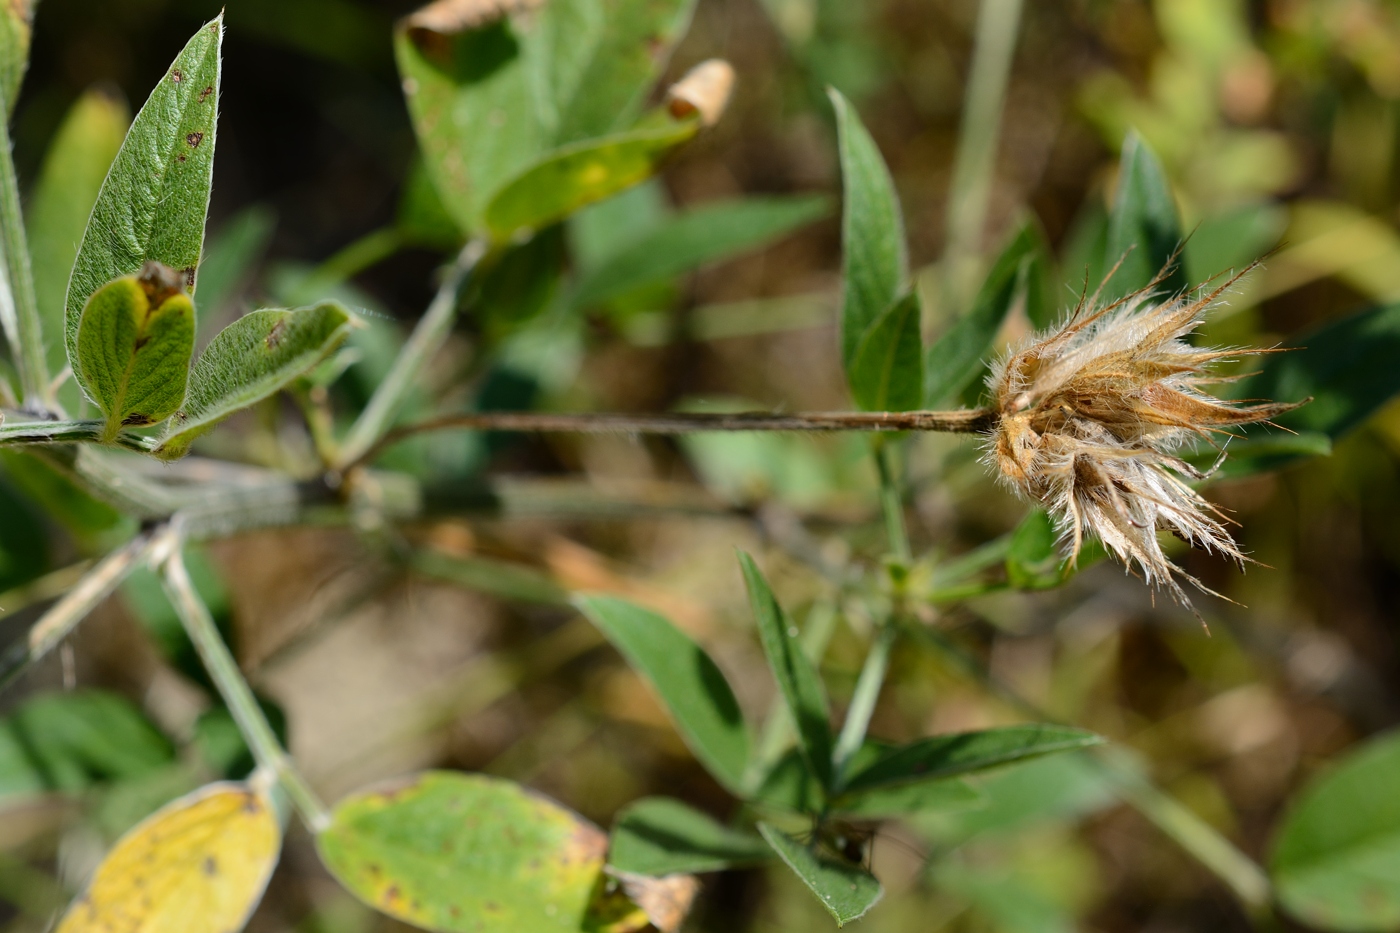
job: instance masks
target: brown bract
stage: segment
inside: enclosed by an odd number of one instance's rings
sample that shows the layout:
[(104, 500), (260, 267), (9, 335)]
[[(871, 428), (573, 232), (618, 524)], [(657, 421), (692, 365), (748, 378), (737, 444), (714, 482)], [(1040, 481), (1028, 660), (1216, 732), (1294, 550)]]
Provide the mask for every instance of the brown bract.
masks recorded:
[(998, 415), (987, 455), (1004, 482), (1051, 512), (1074, 561), (1086, 534), (1096, 536), (1124, 563), (1139, 570), (1148, 583), (1166, 588), (1179, 603), (1191, 606), (1176, 577), (1212, 593), (1166, 557), (1156, 536), (1159, 530), (1169, 530), (1194, 546), (1223, 554), (1243, 564), (1246, 559), (1226, 528), (1227, 518), (1186, 483), (1207, 476), (1178, 456), (1182, 446), (1200, 439), (1222, 450), (1232, 427), (1269, 420), (1298, 406), (1278, 403), (1240, 404), (1212, 397), (1203, 387), (1227, 380), (1211, 373), (1215, 363), (1268, 350), (1197, 348), (1185, 340), (1238, 277), (1216, 288), (1165, 300), (1156, 293), (1162, 276), (1140, 291), (1098, 309), (1096, 295), (1085, 299), (1059, 328), (1036, 337), (995, 366), (988, 380)]

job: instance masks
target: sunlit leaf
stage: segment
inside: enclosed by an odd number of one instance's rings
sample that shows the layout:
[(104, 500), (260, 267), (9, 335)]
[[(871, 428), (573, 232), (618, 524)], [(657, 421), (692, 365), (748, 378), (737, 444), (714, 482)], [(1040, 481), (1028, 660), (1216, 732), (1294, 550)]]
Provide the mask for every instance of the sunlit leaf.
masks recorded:
[[(1136, 132), (1130, 132), (1123, 144), (1116, 193), (1110, 211), (1103, 268), (1108, 271), (1122, 258), (1122, 264), (1102, 290), (1101, 299), (1112, 300), (1144, 287), (1163, 269), (1182, 244), (1183, 239), (1179, 215), (1166, 175), (1158, 158)], [(1179, 261), (1159, 287), (1165, 293), (1175, 294), (1189, 286)], [(1091, 291), (1099, 284), (1090, 282)]]
[(911, 292), (885, 310), (867, 329), (848, 368), (848, 378), (853, 396), (860, 407), (869, 411), (908, 411), (922, 407), (924, 388), (924, 351), (921, 332), (921, 308), (917, 292)]
[(1345, 757), (1303, 790), (1284, 819), (1274, 845), (1270, 867), (1280, 901), (1294, 916), (1319, 929), (1346, 931), (1386, 931), (1400, 926), (1400, 797), (1393, 792), (1400, 780), (1400, 735), (1390, 733), (1373, 740)]
[(78, 251), (66, 297), (65, 347), (75, 375), (89, 396), (94, 394), (79, 366), (78, 337), (80, 317), (90, 295), (107, 282), (137, 272), (146, 262), (155, 261), (179, 271), (192, 293), (202, 248), (211, 183), (219, 93), (222, 16), (200, 28), (167, 70), (136, 118), (101, 189)]
[(159, 423), (176, 410), (184, 400), (194, 342), (194, 307), (182, 288), (178, 272), (151, 262), (139, 276), (125, 276), (105, 285), (90, 296), (83, 310), (78, 331), (76, 370), (81, 373), (85, 387), (106, 418), (105, 436), (110, 440), (126, 425), (142, 426)]
[(861, 341), (880, 315), (891, 307), (904, 289), (908, 273), (903, 221), (890, 174), (879, 151), (851, 104), (835, 89), (828, 91), (837, 117), (844, 194), (842, 246), (843, 252), (844, 298), (841, 320), (842, 359), (848, 370), (854, 361)]
[(648, 680), (668, 708), (682, 736), (702, 764), (732, 792), (740, 792), (749, 754), (749, 734), (737, 702), (725, 676), (703, 650), (662, 616), (625, 601), (604, 595), (590, 595), (577, 598), (579, 609), (606, 635), (634, 668)]
[(813, 892), (841, 926), (862, 916), (882, 898), (883, 890), (878, 880), (868, 872), (858, 866), (842, 863), (819, 854), (813, 845), (804, 843), (764, 823), (759, 823), (759, 829), (764, 838), (788, 866)]
[(803, 757), (809, 769), (823, 787), (830, 787), (833, 743), (825, 691), (819, 676), (804, 652), (797, 637), (798, 633), (777, 601), (762, 573), (748, 554), (740, 552), (738, 556), (747, 587), (751, 609), (765, 654), (796, 725)]
[(242, 784), (212, 784), (165, 807), (128, 832), (103, 860), (85, 893), (75, 901), (57, 927), (57, 933), (108, 933), (115, 930), (148, 933), (177, 930), (183, 933), (225, 933), (241, 929), (260, 898), (279, 856), (281, 829), (269, 800)]
[(621, 871), (645, 875), (660, 876), (676, 873), (701, 873), (764, 861), (772, 857), (771, 849), (759, 837), (724, 826), (707, 815), (671, 798), (656, 797), (639, 800), (629, 805), (618, 814), (613, 826), (608, 857), (609, 865)]
[(191, 373), (187, 401), (171, 420), (157, 453), (165, 457), (178, 457), (186, 451), (193, 439), (227, 416), (272, 395), (328, 357), (346, 338), (357, 322), (342, 306), (329, 301), (310, 308), (294, 310), (266, 309), (249, 313), (218, 334), (203, 352)]

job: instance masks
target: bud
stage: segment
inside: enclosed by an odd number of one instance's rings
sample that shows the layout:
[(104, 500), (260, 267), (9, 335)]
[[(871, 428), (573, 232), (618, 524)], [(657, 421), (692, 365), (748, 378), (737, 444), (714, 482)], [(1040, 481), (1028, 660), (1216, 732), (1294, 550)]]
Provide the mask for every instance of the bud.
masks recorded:
[(1230, 427), (1269, 420), (1298, 406), (1272, 403), (1242, 405), (1212, 397), (1203, 387), (1227, 380), (1210, 372), (1222, 360), (1268, 350), (1198, 348), (1184, 340), (1243, 272), (1219, 287), (1164, 300), (1154, 292), (1164, 276), (1135, 293), (1096, 310), (1097, 294), (1083, 301), (1058, 329), (1036, 336), (995, 366), (988, 380), (998, 417), (986, 457), (1004, 483), (1045, 507), (1053, 517), (1074, 561), (1086, 534), (1098, 537), (1131, 570), (1136, 566), (1148, 584), (1166, 588), (1178, 603), (1191, 606), (1176, 578), (1218, 596), (1165, 557), (1156, 533), (1167, 529), (1194, 546), (1226, 555), (1242, 565), (1247, 559), (1226, 528), (1227, 518), (1186, 483), (1207, 476), (1177, 455), (1184, 445), (1203, 440), (1224, 451), (1217, 438), (1230, 435)]

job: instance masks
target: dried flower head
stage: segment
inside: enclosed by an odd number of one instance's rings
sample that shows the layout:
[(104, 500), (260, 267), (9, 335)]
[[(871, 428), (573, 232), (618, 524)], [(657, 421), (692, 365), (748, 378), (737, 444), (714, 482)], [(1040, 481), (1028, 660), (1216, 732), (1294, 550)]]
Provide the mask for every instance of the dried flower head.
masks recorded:
[(1100, 308), (1096, 296), (1085, 298), (1059, 328), (1037, 336), (996, 365), (988, 379), (998, 416), (987, 454), (1003, 481), (1050, 511), (1074, 561), (1087, 534), (1096, 536), (1132, 570), (1135, 564), (1148, 584), (1165, 587), (1180, 604), (1191, 605), (1176, 577), (1212, 593), (1165, 556), (1156, 533), (1167, 529), (1194, 546), (1223, 554), (1242, 564), (1247, 559), (1228, 532), (1224, 515), (1186, 483), (1207, 476), (1181, 458), (1178, 451), (1189, 442), (1201, 439), (1223, 450), (1216, 438), (1235, 426), (1268, 420), (1297, 406), (1273, 403), (1241, 405), (1211, 397), (1202, 387), (1228, 379), (1211, 375), (1212, 365), (1228, 358), (1268, 351), (1194, 347), (1185, 339), (1239, 276), (1216, 288), (1163, 300), (1156, 292), (1165, 274), (1140, 291)]

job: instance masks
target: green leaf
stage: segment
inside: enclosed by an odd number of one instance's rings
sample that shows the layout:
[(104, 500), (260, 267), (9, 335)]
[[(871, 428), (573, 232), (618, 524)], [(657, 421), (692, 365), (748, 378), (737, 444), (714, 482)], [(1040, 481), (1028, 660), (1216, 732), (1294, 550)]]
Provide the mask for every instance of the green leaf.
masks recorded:
[(1274, 201), (1245, 205), (1203, 218), (1186, 240), (1182, 254), (1185, 275), (1190, 283), (1202, 283), (1224, 272), (1242, 269), (1277, 245), (1288, 224), (1288, 209)]
[(103, 182), (125, 136), (131, 116), (124, 102), (99, 88), (86, 92), (70, 109), (48, 149), (27, 209), (27, 228), (38, 307), (45, 334), (50, 372), (58, 373), (67, 363), (64, 344), (55, 337), (65, 331), (65, 297), (77, 250)]
[(868, 411), (906, 411), (921, 408), (924, 388), (923, 346), (921, 332), (921, 309), (917, 292), (911, 292), (885, 310), (867, 329), (848, 368), (848, 378), (853, 396), (860, 407)]
[(1044, 239), (1034, 221), (1027, 221), (1013, 234), (987, 275), (970, 310), (956, 321), (929, 349), (925, 366), (924, 403), (934, 408), (953, 403), (973, 386), (986, 369), (987, 357), (997, 333), (1019, 297), (1028, 296), (1034, 291), (1033, 284), (1043, 289), (1038, 278), (1032, 283), (1032, 276), (1044, 276), (1045, 252)]
[(10, 0), (0, 6), (0, 90), (7, 107), (7, 117), (13, 114), (25, 72), (28, 67), (34, 8), (39, 0)]
[(619, 132), (632, 125), (650, 88), (689, 21), (695, 0), (555, 0), (506, 16), (478, 16), (459, 23), (432, 22), (425, 16), (409, 16), (395, 33), (395, 50), (409, 108), (428, 172), (444, 204), (463, 231), (478, 231), (487, 206), (502, 187), (550, 151), (575, 142)]
[(663, 158), (675, 148), (695, 136), (701, 124), (697, 118), (673, 120), (666, 116), (660, 121), (631, 131), (571, 144), (549, 153), (502, 186), (485, 208), (484, 224), (499, 241), (516, 238), (557, 222), (585, 206), (603, 200), (652, 176)]
[[(1162, 165), (1145, 141), (1135, 132), (1130, 132), (1123, 143), (1117, 187), (1109, 218), (1104, 266), (1107, 271), (1122, 259), (1122, 264), (1102, 290), (1101, 300), (1111, 301), (1143, 288), (1164, 268), (1180, 247), (1183, 239), (1178, 211)], [(1178, 261), (1158, 287), (1165, 294), (1176, 294), (1190, 286)], [(1090, 282), (1091, 294), (1098, 283)]]
[(10, 797), (35, 795), (47, 790), (47, 785), (43, 774), (25, 747), (13, 724), (6, 720), (0, 720), (0, 806)]
[(891, 176), (875, 144), (849, 102), (836, 89), (828, 90), (837, 119), (844, 194), (842, 235), (844, 294), (841, 323), (842, 360), (848, 371), (855, 360), (862, 339), (881, 314), (891, 307), (904, 289), (908, 275), (906, 246), (902, 219)]
[(831, 804), (831, 812), (847, 817), (865, 819), (886, 819), (925, 813), (974, 809), (985, 805), (987, 798), (981, 790), (966, 781), (955, 779), (937, 779), (845, 793)]
[(1280, 902), (1294, 915), (1312, 927), (1342, 931), (1386, 931), (1400, 926), (1400, 796), (1394, 792), (1400, 781), (1400, 733), (1391, 732), (1366, 743), (1307, 786), (1293, 804), (1278, 833), (1269, 865)]
[(847, 793), (853, 795), (865, 790), (933, 781), (974, 773), (1053, 753), (1075, 750), (1102, 744), (1103, 738), (1083, 730), (1052, 725), (1020, 725), (973, 732), (928, 737), (906, 745), (891, 748), (871, 764), (855, 773), (848, 782)]
[(86, 553), (99, 554), (118, 546), (135, 532), (135, 523), (105, 501), (95, 497), (86, 490), (72, 467), (77, 452), (58, 448), (21, 450), (0, 448), (0, 460), (7, 478), (31, 501), (39, 505), (45, 514), (64, 528)]
[(639, 606), (605, 595), (587, 595), (576, 598), (576, 605), (651, 684), (670, 712), (680, 733), (701, 763), (731, 792), (740, 793), (749, 755), (749, 733), (728, 680), (705, 652), (665, 618)]
[(327, 302), (299, 310), (265, 309), (249, 313), (218, 334), (201, 355), (192, 372), (186, 405), (174, 415), (156, 453), (168, 459), (184, 455), (193, 439), (233, 413), (269, 397), (331, 355), (358, 323), (339, 303)]
[(635, 231), (628, 244), (611, 254), (583, 277), (571, 294), (571, 306), (580, 309), (594, 307), (627, 292), (760, 247), (828, 214), (829, 200), (818, 196), (790, 197), (754, 197), (711, 203), (674, 215), (644, 231)]
[(621, 871), (644, 875), (659, 876), (678, 873), (702, 873), (765, 861), (773, 856), (771, 851), (760, 837), (723, 826), (707, 815), (677, 800), (661, 797), (639, 799), (620, 811), (613, 825), (608, 864)]
[(202, 27), (179, 54), (138, 114), (101, 189), (77, 254), (66, 296), (65, 347), (76, 378), (90, 397), (96, 396), (81, 368), (78, 344), (79, 320), (89, 297), (107, 282), (134, 273), (152, 260), (180, 271), (192, 293), (202, 248), (211, 183), (219, 93), (222, 16)]
[(509, 933), (557, 931), (579, 933), (604, 863), (606, 838), (596, 827), (562, 807), (511, 782), (482, 776), (443, 772), (428, 772), (385, 787), (352, 795), (335, 808), (330, 825), (317, 836), (317, 848), (326, 867), (356, 897), (392, 917), (429, 930), (469, 933)]
[(800, 749), (808, 768), (824, 788), (831, 787), (831, 764), (833, 745), (826, 696), (821, 680), (801, 647), (796, 627), (791, 624), (758, 567), (749, 555), (741, 551), (738, 555), (760, 639), (766, 656), (797, 729)]
[(1033, 509), (1013, 532), (1005, 563), (1008, 581), (1017, 589), (1030, 590), (1053, 588), (1063, 582), (1064, 576), (1061, 571), (1062, 562), (1056, 545), (1058, 537), (1050, 517), (1043, 509)]
[(172, 761), (175, 752), (169, 742), (128, 699), (100, 690), (80, 690), (71, 692), (43, 694), (28, 701), (12, 715), (14, 731), (44, 774), (49, 788), (67, 791), (79, 790), (96, 780), (133, 778), (155, 770)]
[(868, 872), (858, 867), (833, 860), (820, 855), (813, 846), (805, 844), (765, 823), (761, 823), (757, 826), (764, 838), (788, 866), (812, 891), (837, 921), (838, 926), (860, 918), (882, 897), (883, 891), (878, 880)]
[(76, 370), (81, 372), (83, 384), (106, 418), (104, 437), (110, 441), (127, 425), (143, 426), (159, 423), (175, 411), (184, 400), (194, 342), (194, 309), (189, 297), (181, 290), (178, 272), (150, 262), (139, 276), (124, 276), (93, 292), (82, 312), (78, 334)]

